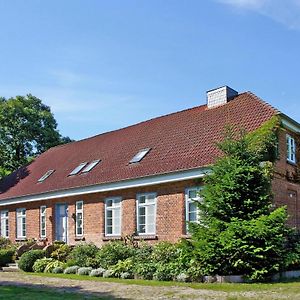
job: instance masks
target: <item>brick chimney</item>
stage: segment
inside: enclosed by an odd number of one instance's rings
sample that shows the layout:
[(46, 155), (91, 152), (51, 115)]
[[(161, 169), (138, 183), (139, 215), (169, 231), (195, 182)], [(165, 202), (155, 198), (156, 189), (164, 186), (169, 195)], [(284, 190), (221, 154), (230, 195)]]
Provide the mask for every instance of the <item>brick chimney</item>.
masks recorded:
[(207, 91), (207, 106), (210, 110), (210, 108), (214, 108), (225, 104), (229, 102), (231, 100), (236, 96), (238, 95), (238, 92), (227, 86), (223, 86), (223, 87), (218, 88)]

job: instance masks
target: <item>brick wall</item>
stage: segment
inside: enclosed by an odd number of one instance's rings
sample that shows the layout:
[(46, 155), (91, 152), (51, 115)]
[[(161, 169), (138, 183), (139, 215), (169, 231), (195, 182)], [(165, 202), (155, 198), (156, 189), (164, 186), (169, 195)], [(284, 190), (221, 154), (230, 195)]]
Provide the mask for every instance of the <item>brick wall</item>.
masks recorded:
[(46, 231), (47, 239), (44, 243), (51, 243), (55, 238), (55, 214), (56, 204), (65, 202), (68, 206), (68, 243), (73, 244), (81, 242), (83, 238), (76, 238), (75, 233), (75, 221), (73, 217), (76, 201), (83, 200), (84, 204), (84, 241), (91, 242), (100, 245), (112, 238), (105, 237), (104, 219), (105, 209), (104, 200), (108, 197), (122, 197), (122, 207), (121, 214), (122, 226), (121, 224), (122, 235), (128, 235), (136, 232), (136, 193), (157, 192), (156, 232), (155, 236), (144, 237), (151, 243), (164, 240), (174, 242), (185, 235), (185, 189), (192, 186), (201, 185), (201, 183), (194, 181), (184, 181), (180, 182), (141, 188), (122, 190), (114, 192), (98, 193), (87, 195), (35, 202), (9, 206), (4, 208), (9, 210), (9, 236), (11, 240), (16, 241), (16, 214), (15, 212), (17, 208), (26, 208), (26, 238), (29, 239), (33, 238), (40, 239), (40, 221), (39, 210), (41, 205), (46, 205)]

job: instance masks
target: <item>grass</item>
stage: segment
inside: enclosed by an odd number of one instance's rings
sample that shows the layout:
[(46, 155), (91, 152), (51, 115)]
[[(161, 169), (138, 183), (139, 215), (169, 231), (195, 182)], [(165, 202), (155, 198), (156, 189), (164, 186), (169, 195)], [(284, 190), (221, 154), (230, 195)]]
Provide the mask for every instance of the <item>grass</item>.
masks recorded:
[(219, 284), (215, 283), (211, 284), (207, 283), (185, 283), (165, 281), (144, 280), (126, 279), (111, 278), (93, 277), (81, 275), (71, 274), (62, 274), (40, 273), (29, 273), (29, 274), (38, 276), (47, 277), (54, 277), (77, 280), (97, 281), (104, 282), (113, 282), (117, 283), (133, 285), (154, 286), (163, 286), (161, 287), (176, 286), (189, 287), (195, 289), (199, 289), (216, 291), (227, 292), (277, 292), (279, 291), (285, 293), (300, 293), (300, 280), (296, 280), (277, 283), (264, 283), (242, 284), (237, 284), (225, 283)]
[(24, 287), (8, 286), (0, 286), (0, 299), (10, 300), (14, 299), (14, 300), (18, 299), (27, 300), (39, 299), (48, 300), (73, 300), (88, 299), (92, 300), (101, 299), (112, 299), (114, 298), (107, 297), (101, 298), (92, 296), (88, 296), (76, 293), (54, 291), (49, 289), (33, 288)]

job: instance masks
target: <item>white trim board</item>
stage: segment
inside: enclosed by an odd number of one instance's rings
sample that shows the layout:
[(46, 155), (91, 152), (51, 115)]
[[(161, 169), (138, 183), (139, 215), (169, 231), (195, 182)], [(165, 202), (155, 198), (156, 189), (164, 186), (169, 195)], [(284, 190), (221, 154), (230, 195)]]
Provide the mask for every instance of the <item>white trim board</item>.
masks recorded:
[(296, 133), (300, 133), (300, 124), (287, 116), (283, 114), (281, 114), (281, 118), (283, 127), (288, 129), (291, 130), (291, 131)]
[(210, 172), (210, 168), (198, 168), (189, 170), (176, 172), (153, 176), (144, 177), (136, 179), (126, 180), (112, 183), (108, 183), (90, 186), (76, 188), (72, 188), (63, 190), (48, 192), (42, 194), (30, 195), (6, 199), (0, 200), (0, 206), (5, 206), (13, 204), (32, 202), (37, 201), (41, 201), (58, 198), (89, 194), (94, 193), (112, 191), (131, 188), (141, 187), (153, 185), (173, 182), (186, 180), (199, 178), (203, 177)]

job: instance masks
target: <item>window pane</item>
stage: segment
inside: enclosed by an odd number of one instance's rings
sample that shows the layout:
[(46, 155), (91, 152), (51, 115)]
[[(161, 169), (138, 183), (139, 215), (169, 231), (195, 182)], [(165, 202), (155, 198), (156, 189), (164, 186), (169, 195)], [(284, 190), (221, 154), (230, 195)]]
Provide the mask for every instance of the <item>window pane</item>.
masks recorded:
[(83, 204), (83, 202), (81, 201), (76, 203), (77, 205), (76, 209), (78, 210), (82, 210)]
[(144, 196), (140, 196), (139, 199), (139, 204), (144, 204), (146, 201), (146, 197)]

